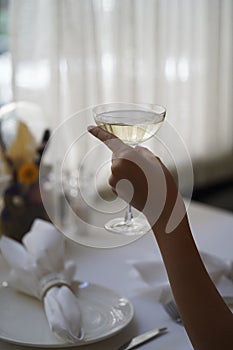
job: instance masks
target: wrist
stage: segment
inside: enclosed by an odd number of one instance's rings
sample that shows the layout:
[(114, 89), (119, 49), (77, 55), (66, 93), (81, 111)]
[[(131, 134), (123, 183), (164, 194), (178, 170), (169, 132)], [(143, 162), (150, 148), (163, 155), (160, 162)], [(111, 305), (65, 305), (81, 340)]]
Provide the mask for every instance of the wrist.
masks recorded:
[[(184, 202), (180, 194), (178, 192), (177, 195), (175, 199), (168, 201), (167, 199), (163, 209), (159, 215), (154, 211), (151, 210), (144, 213), (151, 227), (164, 233), (171, 233), (176, 230), (179, 225), (182, 224), (183, 221), (187, 219), (187, 214)], [(150, 206), (150, 208), (152, 207), (154, 206)]]

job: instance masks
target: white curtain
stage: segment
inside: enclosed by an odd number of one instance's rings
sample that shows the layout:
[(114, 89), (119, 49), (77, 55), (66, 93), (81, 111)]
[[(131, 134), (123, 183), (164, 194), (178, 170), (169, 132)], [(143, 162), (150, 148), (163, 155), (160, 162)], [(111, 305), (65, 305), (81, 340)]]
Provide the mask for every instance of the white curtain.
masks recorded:
[[(217, 178), (232, 174), (233, 122), (233, 0), (36, 0), (11, 0), (11, 48), (13, 67), (13, 82), (14, 100), (29, 100), (40, 105), (47, 117), (50, 126), (54, 127), (75, 112), (93, 105), (106, 102), (145, 102), (163, 104), (167, 109), (167, 119), (175, 126), (187, 145), (193, 161), (197, 181), (207, 178)], [(211, 164), (206, 168), (206, 162)]]

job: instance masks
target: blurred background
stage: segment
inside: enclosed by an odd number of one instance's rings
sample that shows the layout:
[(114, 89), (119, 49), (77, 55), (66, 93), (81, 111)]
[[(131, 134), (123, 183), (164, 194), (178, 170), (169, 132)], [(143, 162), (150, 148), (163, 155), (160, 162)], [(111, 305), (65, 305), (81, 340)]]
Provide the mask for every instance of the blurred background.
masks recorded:
[[(193, 199), (233, 211), (233, 38), (233, 0), (36, 0), (0, 0), (0, 107), (12, 101), (30, 101), (40, 106), (49, 127), (53, 129), (75, 112), (96, 104), (111, 102), (154, 103), (164, 105), (167, 110), (167, 120), (174, 126), (186, 145), (192, 161), (194, 174), (194, 184)], [(180, 163), (185, 170), (185, 159), (180, 155)]]

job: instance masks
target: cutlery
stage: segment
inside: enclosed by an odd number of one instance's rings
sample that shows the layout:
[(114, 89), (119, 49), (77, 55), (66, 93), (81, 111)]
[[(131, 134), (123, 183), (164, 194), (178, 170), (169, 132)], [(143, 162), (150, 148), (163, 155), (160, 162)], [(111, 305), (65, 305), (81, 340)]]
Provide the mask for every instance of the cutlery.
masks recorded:
[[(177, 306), (174, 300), (171, 300), (164, 304), (163, 305), (165, 310), (172, 319), (177, 323), (181, 325), (182, 325), (182, 320)], [(233, 296), (224, 296), (222, 297), (225, 303), (227, 304), (229, 308), (233, 308)]]
[(166, 333), (167, 332), (167, 328), (165, 327), (161, 328), (160, 328), (149, 331), (146, 332), (133, 338), (132, 339), (121, 346), (116, 350), (129, 350), (134, 349), (140, 345), (145, 343), (155, 338), (156, 337)]
[(172, 319), (177, 323), (181, 325), (182, 325), (182, 320), (177, 306), (174, 300), (170, 300), (170, 301), (164, 304), (163, 305), (165, 310)]
[(229, 308), (233, 308), (233, 296), (223, 296), (223, 299), (225, 303), (226, 303)]

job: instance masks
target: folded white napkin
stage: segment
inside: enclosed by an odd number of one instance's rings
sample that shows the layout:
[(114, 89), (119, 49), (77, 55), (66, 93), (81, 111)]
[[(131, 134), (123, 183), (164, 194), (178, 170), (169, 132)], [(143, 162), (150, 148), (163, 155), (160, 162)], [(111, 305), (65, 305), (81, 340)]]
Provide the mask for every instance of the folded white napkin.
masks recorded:
[(11, 267), (8, 282), (9, 286), (19, 291), (42, 300), (49, 325), (53, 333), (64, 340), (70, 343), (78, 343), (83, 339), (84, 333), (81, 322), (81, 315), (78, 298), (73, 293), (70, 288), (76, 271), (76, 265), (74, 261), (69, 260), (65, 260), (65, 240), (62, 234), (51, 224), (42, 220), (35, 220), (31, 229), (23, 238), (22, 244), (10, 238), (3, 236), (0, 241), (0, 248), (3, 256)]
[[(155, 299), (161, 302), (165, 302), (172, 298), (172, 293), (166, 271), (163, 263), (161, 260), (157, 261), (151, 259), (144, 261), (130, 261), (133, 267), (133, 272), (135, 272), (131, 275), (135, 278), (139, 278), (146, 284), (148, 288), (153, 288), (154, 294)], [(229, 261), (225, 261), (217, 257), (207, 253), (201, 252), (200, 254), (203, 262), (211, 278), (219, 290), (221, 292), (226, 295), (230, 293), (233, 295), (233, 281), (232, 276), (233, 264)]]

